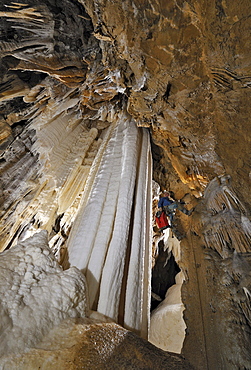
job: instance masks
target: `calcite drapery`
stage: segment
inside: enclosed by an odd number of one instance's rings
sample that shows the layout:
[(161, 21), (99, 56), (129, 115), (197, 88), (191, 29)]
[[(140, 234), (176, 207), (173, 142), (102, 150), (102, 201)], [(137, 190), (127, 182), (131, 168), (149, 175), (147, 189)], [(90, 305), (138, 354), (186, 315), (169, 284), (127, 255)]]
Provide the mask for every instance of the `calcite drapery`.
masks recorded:
[(229, 250), (235, 249), (234, 250), (239, 253), (245, 253), (249, 252), (251, 236), (251, 223), (248, 218), (248, 213), (244, 206), (240, 201), (231, 186), (231, 178), (225, 176), (213, 179), (205, 191), (204, 200), (200, 206), (204, 215), (204, 221), (202, 216), (203, 229), (202, 232), (208, 247), (216, 250), (223, 258), (227, 258)]
[(104, 146), (101, 150), (102, 156), (97, 156), (84, 194), (83, 203), (68, 241), (67, 258), (70, 266), (76, 266), (86, 274), (89, 290), (90, 304), (92, 308), (142, 335), (147, 338), (148, 334), (150, 307), (150, 247), (151, 239), (150, 224), (152, 164), (149, 137), (147, 131), (138, 128), (128, 115), (122, 115), (113, 124), (107, 134), (108, 138), (104, 140)]

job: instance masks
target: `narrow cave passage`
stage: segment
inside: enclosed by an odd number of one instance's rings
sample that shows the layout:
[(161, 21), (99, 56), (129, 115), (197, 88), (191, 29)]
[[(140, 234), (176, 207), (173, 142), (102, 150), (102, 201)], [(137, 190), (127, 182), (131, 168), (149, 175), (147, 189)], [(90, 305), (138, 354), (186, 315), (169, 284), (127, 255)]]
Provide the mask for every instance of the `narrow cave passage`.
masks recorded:
[(175, 276), (180, 272), (180, 268), (175, 260), (173, 253), (167, 249), (165, 249), (165, 245), (163, 239), (158, 242), (158, 250), (157, 255), (155, 259), (155, 263), (152, 269), (151, 287), (152, 291), (151, 302), (151, 312), (165, 299), (166, 292), (171, 286), (175, 284)]

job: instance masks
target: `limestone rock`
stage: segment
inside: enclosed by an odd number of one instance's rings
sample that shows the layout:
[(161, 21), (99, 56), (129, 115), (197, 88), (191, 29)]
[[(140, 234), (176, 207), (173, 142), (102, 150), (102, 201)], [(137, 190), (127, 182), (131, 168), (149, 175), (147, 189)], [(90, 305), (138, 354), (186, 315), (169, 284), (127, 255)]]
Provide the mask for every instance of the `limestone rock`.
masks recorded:
[(15, 368), (17, 365), (20, 370), (31, 370), (37, 368), (44, 369), (80, 369), (87, 368), (91, 370), (102, 369), (158, 369), (165, 368), (179, 370), (184, 369), (192, 369), (192, 366), (180, 356), (162, 351), (139, 337), (116, 324), (112, 323), (98, 323), (94, 320), (86, 319), (82, 320), (71, 319), (62, 322), (59, 326), (54, 328), (39, 344), (27, 352), (19, 354), (18, 356), (4, 357), (0, 360), (0, 365), (6, 368)]

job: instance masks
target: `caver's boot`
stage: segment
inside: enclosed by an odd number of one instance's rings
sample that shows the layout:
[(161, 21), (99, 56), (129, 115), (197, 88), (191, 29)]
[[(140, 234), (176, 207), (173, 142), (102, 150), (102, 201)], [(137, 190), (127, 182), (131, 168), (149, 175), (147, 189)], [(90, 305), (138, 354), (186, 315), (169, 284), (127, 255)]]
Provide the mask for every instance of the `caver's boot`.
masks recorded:
[(190, 209), (192, 210), (188, 210), (183, 206), (184, 205), (179, 202), (178, 205), (178, 209), (182, 212), (188, 216), (190, 216), (194, 210), (194, 208)]
[(191, 210), (184, 209), (183, 213), (187, 215), (188, 216), (190, 216), (194, 210), (194, 208), (190, 209)]

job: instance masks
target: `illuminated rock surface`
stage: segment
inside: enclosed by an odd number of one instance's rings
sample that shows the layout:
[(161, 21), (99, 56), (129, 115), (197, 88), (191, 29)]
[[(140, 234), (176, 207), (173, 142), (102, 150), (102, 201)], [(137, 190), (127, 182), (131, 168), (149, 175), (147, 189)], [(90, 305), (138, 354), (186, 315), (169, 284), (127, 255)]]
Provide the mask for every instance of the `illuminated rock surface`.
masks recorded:
[[(166, 294), (162, 302), (152, 311), (151, 316), (149, 335), (149, 341), (158, 347), (166, 351), (177, 353), (181, 353), (182, 348), (185, 335), (186, 326), (183, 317), (184, 306), (181, 299), (181, 290), (184, 279), (184, 275), (182, 271), (175, 274), (175, 280), (169, 288), (165, 287)], [(170, 259), (169, 256), (172, 255), (178, 264), (180, 261), (180, 243), (178, 240), (168, 228), (164, 233), (164, 246), (163, 250), (168, 252), (164, 255), (165, 262), (159, 268), (160, 279), (158, 281), (156, 277), (155, 267), (158, 263), (158, 259), (156, 259), (156, 264), (153, 269), (152, 278), (156, 280), (152, 282), (152, 290), (156, 290), (156, 285), (160, 284), (161, 279), (163, 275), (160, 271), (164, 269)], [(169, 275), (172, 273), (168, 270)], [(166, 277), (165, 280), (169, 280)]]
[[(197, 369), (223, 369), (250, 368), (251, 358), (250, 336), (251, 326), (250, 300), (251, 283), (250, 270), (250, 213), (251, 209), (250, 192), (250, 88), (251, 84), (250, 49), (251, 6), (249, 1), (235, 2), (229, 0), (206, 2), (202, 0), (183, 1), (101, 0), (70, 1), (36, 0), (18, 3), (7, 1), (0, 3), (0, 147), (1, 251), (10, 248), (41, 230), (47, 230), (51, 249), (59, 262), (67, 261), (67, 254), (74, 250), (71, 240), (77, 237), (77, 221), (93, 195), (91, 191), (98, 172), (97, 163), (101, 163), (109, 131), (123, 116), (133, 123), (131, 134), (136, 136), (135, 124), (149, 131), (152, 145), (153, 177), (162, 189), (172, 191), (175, 199), (184, 199), (187, 209), (196, 208), (190, 218), (176, 211), (173, 231), (180, 242), (179, 266), (185, 277), (181, 293), (187, 330), (182, 352)], [(135, 191), (123, 207), (123, 214), (131, 202), (138, 218), (140, 205), (135, 199), (143, 199), (150, 190), (149, 179), (142, 177), (141, 152), (126, 178), (137, 172)], [(122, 315), (138, 333), (145, 298), (130, 299), (121, 304), (125, 309)], [(134, 253), (130, 270), (129, 293), (142, 294), (142, 290), (136, 283), (143, 271), (135, 262), (140, 257)], [(155, 246), (156, 251), (161, 238), (156, 232)], [(134, 236), (129, 232), (127, 241), (130, 246)], [(144, 318), (149, 314), (148, 307), (144, 306)], [(134, 308), (139, 303), (139, 308), (131, 311), (131, 301)], [(87, 264), (82, 264), (79, 268), (88, 269)], [(140, 222), (139, 229), (147, 226)], [(135, 245), (143, 243), (138, 238)], [(140, 189), (146, 192), (143, 198)], [(141, 220), (148, 219), (145, 213)], [(110, 284), (110, 293), (115, 294)]]
[(182, 318), (184, 307), (181, 300), (181, 288), (183, 280), (182, 277), (182, 271), (176, 277), (176, 284), (169, 288), (167, 292), (166, 297), (152, 313), (150, 330), (149, 335), (149, 341), (158, 347), (164, 350), (177, 353), (180, 353), (182, 349), (186, 326)]

